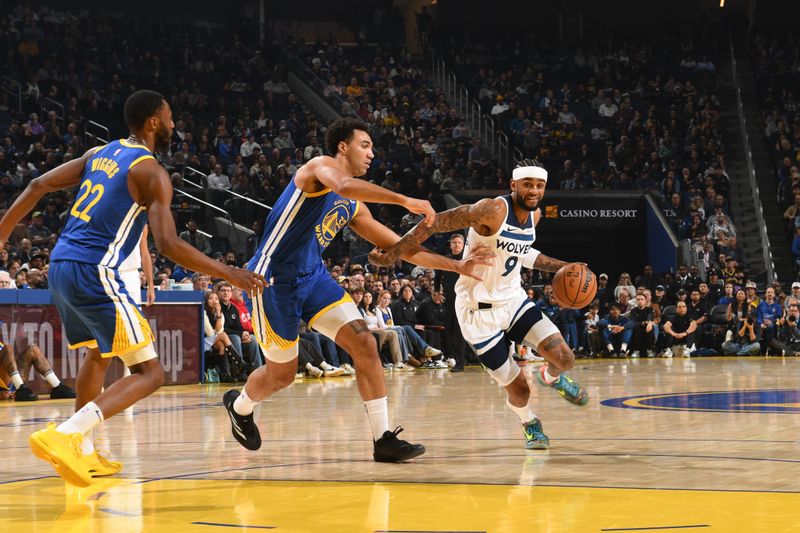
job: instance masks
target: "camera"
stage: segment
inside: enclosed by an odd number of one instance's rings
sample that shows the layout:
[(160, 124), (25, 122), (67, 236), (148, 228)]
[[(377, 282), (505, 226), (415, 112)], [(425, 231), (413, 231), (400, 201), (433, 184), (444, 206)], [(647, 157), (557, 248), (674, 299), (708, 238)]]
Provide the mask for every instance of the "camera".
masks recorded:
[(797, 322), (797, 318), (793, 315), (789, 315), (787, 318), (788, 322), (793, 324)]
[(754, 320), (753, 317), (747, 317), (746, 322), (747, 320), (747, 324), (752, 326), (754, 324)]

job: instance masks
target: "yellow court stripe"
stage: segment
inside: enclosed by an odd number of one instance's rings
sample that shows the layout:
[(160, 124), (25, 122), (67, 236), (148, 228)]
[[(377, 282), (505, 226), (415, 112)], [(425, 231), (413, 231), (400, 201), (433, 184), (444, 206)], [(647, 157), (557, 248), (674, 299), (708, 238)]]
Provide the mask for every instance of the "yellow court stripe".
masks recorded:
[(151, 155), (144, 155), (134, 160), (129, 166), (128, 170), (132, 169), (133, 167), (142, 162), (149, 159), (155, 160), (155, 158)]
[(309, 320), (308, 325), (309, 329), (313, 328), (313, 325), (316, 320), (326, 312), (335, 307), (343, 304), (347, 302), (353, 302), (353, 301), (349, 294), (345, 292), (341, 299), (332, 303), (328, 305), (318, 312)]

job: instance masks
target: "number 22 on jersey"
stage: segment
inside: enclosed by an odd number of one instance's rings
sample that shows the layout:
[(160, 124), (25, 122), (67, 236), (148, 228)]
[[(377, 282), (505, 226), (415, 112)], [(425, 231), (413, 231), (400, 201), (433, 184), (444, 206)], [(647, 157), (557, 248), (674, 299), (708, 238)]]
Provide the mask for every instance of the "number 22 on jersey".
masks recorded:
[[(91, 221), (91, 216), (89, 213), (92, 209), (100, 200), (104, 193), (104, 188), (102, 184), (97, 184), (93, 186), (91, 180), (86, 179), (80, 186), (78, 199), (75, 202), (69, 214), (87, 222)], [(81, 209), (82, 205), (88, 198), (88, 203)]]

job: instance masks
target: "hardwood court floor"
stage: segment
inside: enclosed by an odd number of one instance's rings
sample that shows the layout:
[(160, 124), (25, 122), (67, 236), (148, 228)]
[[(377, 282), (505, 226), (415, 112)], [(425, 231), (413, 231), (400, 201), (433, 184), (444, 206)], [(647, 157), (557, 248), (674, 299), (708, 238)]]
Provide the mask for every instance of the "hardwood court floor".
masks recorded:
[(408, 428), (401, 436), (426, 444), (428, 452), (410, 464), (394, 465), (372, 463), (368, 424), (352, 377), (299, 382), (260, 406), (256, 416), (265, 440), (259, 452), (244, 451), (231, 437), (229, 423), (220, 401), (226, 385), (167, 387), (129, 412), (112, 419), (101, 428), (112, 454), (125, 464), (122, 475), (81, 490), (66, 487), (49, 466), (33, 457), (27, 446), (27, 435), (48, 421), (66, 417), (72, 411), (69, 400), (0, 405), (0, 442), (4, 457), (0, 480), (0, 523), (2, 531), (105, 532), (203, 532), (272, 529), (289, 532), (581, 532), (633, 531), (800, 532), (800, 358), (707, 358), (580, 361), (572, 375), (588, 388), (593, 400), (583, 409), (567, 403), (553, 391), (533, 385), (538, 413), (552, 442), (549, 451), (525, 452), (519, 422), (506, 407), (502, 393), (482, 370), (472, 368), (461, 374), (433, 370), (387, 376), (391, 422)]

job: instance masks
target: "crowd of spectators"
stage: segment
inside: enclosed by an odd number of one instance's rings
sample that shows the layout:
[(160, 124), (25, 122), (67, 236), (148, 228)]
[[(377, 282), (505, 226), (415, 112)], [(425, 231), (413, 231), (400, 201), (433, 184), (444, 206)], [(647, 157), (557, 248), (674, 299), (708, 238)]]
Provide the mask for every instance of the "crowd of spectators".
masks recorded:
[(345, 47), (335, 42), (307, 44), (290, 40), (288, 46), (303, 63), (301, 71), (311, 86), (317, 88), (328, 101), (343, 113), (356, 115), (370, 125), (370, 133), (376, 148), (376, 158), (367, 176), (371, 181), (405, 194), (436, 199), (438, 193), (468, 189), (507, 189), (508, 177), (498, 166), (493, 154), (475, 137), (458, 110), (450, 105), (441, 87), (435, 87), (426, 72), (424, 59), (414, 58), (401, 47), (388, 43), (372, 46)]
[(800, 107), (798, 100), (800, 93), (800, 53), (798, 49), (799, 36), (790, 32), (780, 33), (756, 33), (751, 41), (751, 54), (763, 119), (764, 139), (776, 181), (778, 193), (777, 201), (784, 221), (787, 238), (792, 240), (791, 251), (795, 261), (796, 277), (800, 272)]

